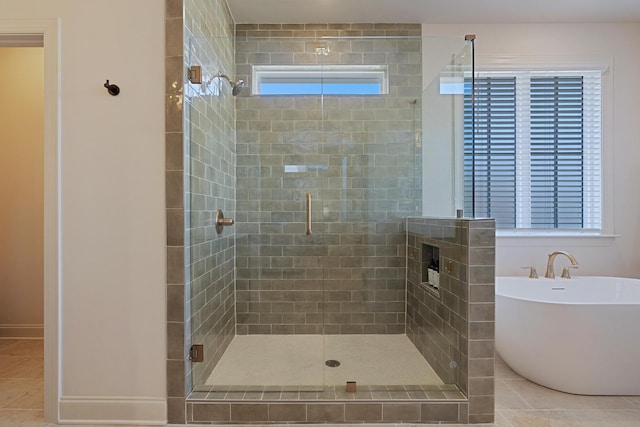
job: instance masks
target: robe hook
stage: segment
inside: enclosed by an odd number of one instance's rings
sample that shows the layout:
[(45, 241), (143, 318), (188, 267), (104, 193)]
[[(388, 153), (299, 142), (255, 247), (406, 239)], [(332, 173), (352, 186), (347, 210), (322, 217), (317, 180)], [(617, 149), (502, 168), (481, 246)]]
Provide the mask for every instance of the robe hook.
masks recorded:
[(104, 86), (107, 90), (109, 94), (113, 96), (117, 96), (120, 92), (120, 88), (116, 85), (114, 84), (110, 84), (108, 78), (105, 83)]

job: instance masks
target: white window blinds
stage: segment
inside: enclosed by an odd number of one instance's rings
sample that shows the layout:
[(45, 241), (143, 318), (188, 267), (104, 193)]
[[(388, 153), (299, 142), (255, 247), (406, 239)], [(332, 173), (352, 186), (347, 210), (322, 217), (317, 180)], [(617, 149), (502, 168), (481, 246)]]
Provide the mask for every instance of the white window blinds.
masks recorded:
[(476, 134), (472, 141), (471, 97), (467, 94), (465, 104), (465, 210), (475, 212), (475, 217), (494, 217), (498, 228), (507, 229), (600, 230), (601, 224), (601, 71), (587, 72), (535, 72), (481, 73), (475, 82), (475, 96)]

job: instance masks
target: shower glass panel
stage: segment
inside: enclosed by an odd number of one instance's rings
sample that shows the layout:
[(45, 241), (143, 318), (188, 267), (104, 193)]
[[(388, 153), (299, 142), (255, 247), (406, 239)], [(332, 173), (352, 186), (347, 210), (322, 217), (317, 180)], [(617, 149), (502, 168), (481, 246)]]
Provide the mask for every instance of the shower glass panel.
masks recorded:
[[(219, 210), (226, 219), (236, 219), (236, 150), (235, 105), (232, 89), (227, 80), (219, 77), (219, 73), (232, 74), (234, 67), (233, 41), (225, 38), (190, 38), (185, 53), (185, 64), (175, 64), (186, 68), (183, 103), (184, 107), (185, 205), (185, 269), (186, 283), (190, 285), (185, 287), (186, 357), (196, 360), (201, 354), (203, 361), (190, 363), (186, 388), (195, 390), (209, 382), (211, 374), (220, 361), (235, 335), (235, 305), (236, 301), (235, 276), (236, 226), (223, 226), (220, 235), (216, 230), (216, 218)], [(190, 351), (192, 345), (201, 345), (201, 349)]]
[(325, 212), (330, 165), (328, 155), (323, 151), (322, 100), (318, 95), (249, 95), (256, 89), (250, 64), (243, 60), (247, 55), (265, 65), (272, 57), (265, 51), (276, 49), (277, 54), (292, 49), (290, 40), (255, 39), (250, 42), (237, 40), (237, 77), (248, 81), (249, 90), (237, 98), (237, 203), (241, 234), (237, 242), (237, 312), (236, 340), (246, 342), (250, 350), (264, 358), (257, 365), (263, 370), (250, 386), (282, 387), (287, 392), (315, 392), (323, 390), (324, 342), (324, 317), (325, 269), (331, 246), (340, 243), (327, 234), (328, 224), (325, 220)]
[[(429, 168), (441, 169), (453, 180), (462, 127), (462, 105), (457, 94), (437, 92), (433, 81), (454, 82), (471, 67), (463, 38), (427, 38), (418, 36), (302, 37), (262, 37), (259, 31), (238, 31), (236, 39), (193, 38), (185, 58), (187, 71), (200, 65), (201, 83), (191, 83), (187, 72), (184, 98), (185, 120), (185, 245), (189, 246), (186, 273), (188, 283), (187, 316), (191, 345), (203, 344), (204, 361), (190, 364), (191, 390), (230, 392), (341, 393), (354, 386), (359, 391), (445, 391), (457, 388), (466, 355), (456, 350), (466, 338), (453, 331), (442, 331), (452, 341), (437, 343), (448, 356), (434, 364), (424, 339), (407, 332), (407, 252), (406, 217), (423, 215), (423, 207), (440, 201), (426, 200), (424, 188), (436, 185), (423, 178)], [(315, 76), (306, 82), (320, 87), (319, 94), (259, 94), (255, 77), (259, 67), (305, 65)], [(325, 85), (352, 81), (339, 73), (352, 66), (374, 66), (383, 71), (382, 81), (369, 76), (368, 84), (381, 84), (383, 94), (337, 94)], [(442, 164), (424, 153), (429, 140), (424, 132), (437, 135), (438, 147), (453, 156)], [(432, 77), (423, 76), (423, 55), (442, 55), (447, 50), (446, 60), (433, 64)], [(235, 221), (216, 233), (216, 210)], [(240, 93), (232, 94), (232, 83), (242, 79), (246, 85)], [(448, 199), (456, 199), (453, 183)]]
[[(464, 92), (470, 93), (471, 88), (470, 79), (472, 72), (472, 55), (473, 43), (460, 38), (430, 38), (424, 40), (425, 52), (429, 52), (430, 61), (425, 61), (424, 74), (425, 87), (422, 96), (424, 106), (422, 110), (424, 139), (421, 163), (423, 168), (422, 214), (426, 216), (443, 217), (456, 217), (456, 211), (463, 209), (464, 195), (463, 164), (464, 160)], [(468, 217), (471, 212), (462, 213)]]
[(420, 195), (414, 162), (416, 155), (416, 129), (420, 129), (421, 55), (421, 37), (376, 37), (326, 38), (307, 42), (307, 51), (316, 52), (317, 61), (327, 70), (361, 64), (382, 66), (385, 71), (386, 93), (375, 95), (323, 95), (322, 147), (328, 154), (329, 166), (323, 220), (327, 225), (326, 235), (333, 243), (326, 259), (324, 316), (325, 352), (327, 358), (342, 363), (339, 367), (325, 366), (324, 371), (325, 384), (343, 390), (348, 382), (354, 382), (357, 390), (377, 390), (392, 386), (413, 387), (441, 382), (429, 376), (429, 367), (405, 334), (406, 288), (406, 237), (403, 226), (405, 217), (416, 215)]

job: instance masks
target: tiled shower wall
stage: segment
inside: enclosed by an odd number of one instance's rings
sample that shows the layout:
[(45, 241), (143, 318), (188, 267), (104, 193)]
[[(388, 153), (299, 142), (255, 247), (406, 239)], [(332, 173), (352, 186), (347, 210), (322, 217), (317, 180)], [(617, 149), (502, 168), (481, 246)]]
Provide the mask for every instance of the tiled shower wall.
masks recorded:
[[(227, 90), (220, 97), (212, 96), (207, 83), (218, 71), (233, 73), (233, 22), (225, 0), (166, 0), (166, 114), (166, 194), (167, 216), (167, 373), (168, 422), (181, 424), (185, 422), (186, 396), (194, 384), (201, 383), (205, 379), (232, 336), (234, 303), (233, 288), (233, 229), (227, 228), (222, 236), (215, 235), (211, 220), (216, 209), (224, 209), (226, 216), (234, 216), (235, 160), (235, 114), (234, 101)], [(192, 365), (188, 360), (188, 350), (192, 342), (193, 331), (193, 342), (205, 346), (206, 363)], [(202, 65), (204, 85), (185, 84), (188, 66)]]
[[(408, 278), (407, 335), (445, 383), (455, 384), (469, 397), (469, 423), (493, 422), (494, 410), (494, 333), (495, 319), (494, 296), (495, 268), (495, 220), (442, 219), (430, 218), (409, 218), (407, 223), (408, 239)], [(437, 290), (427, 284), (422, 272), (422, 256), (423, 244), (439, 248), (440, 262), (440, 286)], [(450, 362), (455, 362), (456, 368), (451, 367)]]
[(191, 383), (186, 374), (188, 366), (185, 349), (187, 343), (185, 331), (186, 320), (185, 311), (185, 259), (184, 194), (183, 99), (185, 68), (184, 70), (183, 11), (183, 0), (165, 0), (165, 142), (165, 179), (167, 232), (167, 260), (166, 264), (167, 288), (166, 294), (167, 304), (167, 414), (169, 423), (185, 423), (185, 406), (187, 390), (191, 390)]
[[(237, 334), (330, 334), (405, 333), (405, 249), (404, 218), (416, 214), (416, 207), (420, 206), (418, 137), (420, 128), (421, 68), (421, 25), (373, 24), (261, 24), (236, 26), (236, 64), (238, 76), (251, 84), (251, 65), (322, 64), (383, 64), (389, 67), (389, 95), (378, 96), (248, 96), (249, 89), (237, 99), (237, 221)], [(312, 195), (312, 236), (305, 235), (305, 193)], [(285, 166), (305, 166), (296, 172), (285, 172)], [(316, 48), (324, 48), (328, 55), (318, 55)], [(346, 38), (320, 39), (324, 36)]]
[(185, 70), (192, 65), (200, 65), (202, 72), (202, 84), (186, 83), (184, 101), (186, 154), (185, 193), (186, 219), (187, 283), (191, 282), (187, 307), (189, 313), (192, 344), (202, 344), (204, 348), (204, 363), (193, 363), (192, 379), (194, 384), (204, 383), (234, 336), (235, 325), (234, 312), (234, 259), (235, 227), (225, 227), (221, 235), (215, 231), (215, 215), (218, 208), (224, 212), (225, 217), (233, 218), (235, 214), (236, 159), (235, 154), (235, 101), (226, 80), (220, 90), (216, 85), (218, 71), (233, 76), (234, 69), (233, 20), (225, 1), (212, 2), (197, 0), (185, 0)]

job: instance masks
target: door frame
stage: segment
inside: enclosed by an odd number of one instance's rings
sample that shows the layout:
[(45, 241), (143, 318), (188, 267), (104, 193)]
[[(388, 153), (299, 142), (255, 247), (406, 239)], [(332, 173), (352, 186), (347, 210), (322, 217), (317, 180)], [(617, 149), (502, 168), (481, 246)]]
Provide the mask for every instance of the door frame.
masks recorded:
[[(0, 41), (4, 36), (39, 35), (43, 36), (44, 54), (44, 232), (44, 409), (45, 422), (57, 423), (59, 419), (60, 369), (60, 290), (61, 286), (60, 249), (60, 188), (59, 184), (60, 162), (60, 96), (61, 92), (60, 75), (60, 25), (58, 19), (23, 19), (18, 20), (0, 20)], [(18, 42), (15, 46), (21, 46)]]

